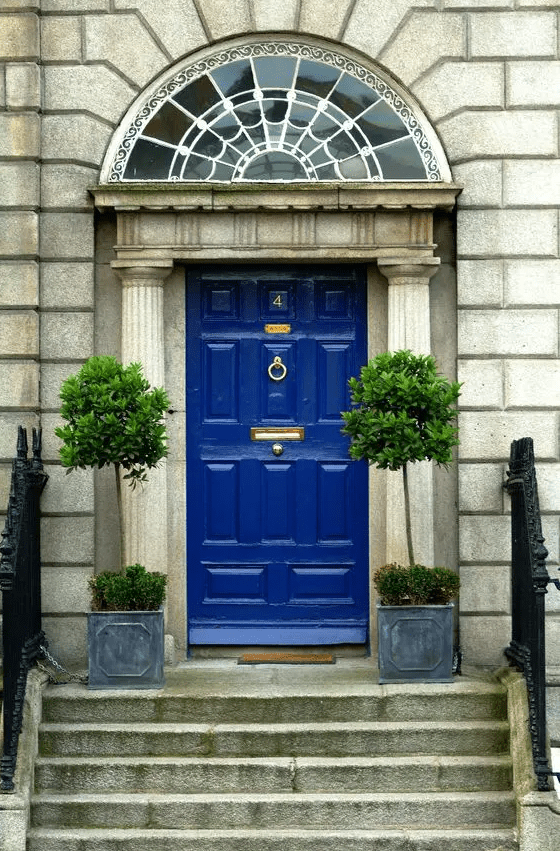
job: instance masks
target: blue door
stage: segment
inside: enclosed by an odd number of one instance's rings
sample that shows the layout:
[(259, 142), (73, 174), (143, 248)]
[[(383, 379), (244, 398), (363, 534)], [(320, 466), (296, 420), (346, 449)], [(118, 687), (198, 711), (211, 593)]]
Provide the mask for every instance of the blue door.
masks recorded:
[(349, 459), (347, 438), (342, 437), (340, 412), (349, 405), (347, 381), (366, 360), (364, 271), (351, 268), (213, 268), (189, 274), (187, 285), (187, 413), (188, 603), (189, 641), (193, 644), (254, 644), (307, 645), (366, 642), (368, 621), (367, 466)]

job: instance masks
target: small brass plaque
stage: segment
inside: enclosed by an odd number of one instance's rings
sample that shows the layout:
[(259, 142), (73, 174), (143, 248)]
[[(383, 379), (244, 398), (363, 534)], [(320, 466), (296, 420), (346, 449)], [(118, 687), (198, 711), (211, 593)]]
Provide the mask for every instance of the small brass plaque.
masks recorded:
[(287, 334), (291, 333), (291, 324), (265, 324), (264, 329), (265, 333), (276, 334)]
[(253, 427), (251, 430), (251, 441), (262, 441), (295, 440), (299, 441), (304, 440), (305, 434), (305, 429), (301, 427), (284, 428), (280, 427), (276, 428), (272, 427)]

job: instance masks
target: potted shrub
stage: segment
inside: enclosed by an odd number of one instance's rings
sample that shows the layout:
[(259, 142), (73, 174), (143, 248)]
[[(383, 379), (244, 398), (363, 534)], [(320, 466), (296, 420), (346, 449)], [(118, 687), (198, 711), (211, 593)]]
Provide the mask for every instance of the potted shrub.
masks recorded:
[(120, 571), (104, 571), (91, 579), (92, 611), (88, 616), (89, 687), (153, 688), (163, 686), (164, 633), (162, 605), (165, 597), (166, 575), (148, 571), (141, 565), (123, 566), (124, 537), (123, 530), (122, 480), (133, 488), (147, 481), (147, 470), (154, 467), (167, 455), (165, 426), (162, 419), (170, 403), (164, 389), (150, 387), (138, 363), (123, 366), (110, 356), (95, 356), (88, 359), (78, 373), (64, 380), (60, 393), (62, 404), (60, 413), (66, 424), (54, 430), (62, 442), (60, 453), (62, 464), (71, 472), (79, 468), (100, 468), (113, 465), (115, 473), (121, 553)]
[(92, 612), (88, 613), (88, 657), (89, 661), (88, 688), (153, 688), (162, 687), (164, 683), (164, 634), (163, 603), (165, 599), (167, 576), (158, 572), (148, 572), (142, 565), (136, 564), (125, 568), (124, 573), (105, 571), (91, 578), (89, 583), (92, 594)]
[(430, 460), (447, 467), (452, 460), (453, 447), (458, 445), (455, 404), (460, 394), (460, 384), (438, 375), (434, 357), (403, 351), (381, 353), (361, 369), (360, 376), (349, 380), (353, 408), (341, 414), (345, 424), (342, 431), (351, 437), (349, 452), (352, 458), (365, 460), (381, 469), (402, 470), (405, 512), (405, 529), (409, 562), (407, 566), (395, 564), (385, 565), (377, 571), (374, 580), (380, 599), (377, 607), (378, 625), (380, 682), (419, 681), (452, 681), (453, 646), (452, 599), (458, 592), (460, 582), (452, 570), (416, 565), (412, 535), (408, 481), (408, 464)]
[(421, 681), (451, 682), (453, 657), (453, 607), (451, 602), (458, 594), (460, 582), (457, 574), (447, 568), (437, 567), (431, 568), (417, 564), (405, 566), (393, 563), (382, 566), (374, 575), (374, 583), (379, 596), (377, 612), (378, 632), (378, 650), (380, 682)]

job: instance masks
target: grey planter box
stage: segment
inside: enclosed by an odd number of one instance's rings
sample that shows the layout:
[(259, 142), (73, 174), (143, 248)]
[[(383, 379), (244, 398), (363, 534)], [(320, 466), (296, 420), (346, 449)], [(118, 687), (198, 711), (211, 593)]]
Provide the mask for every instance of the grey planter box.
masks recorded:
[(88, 689), (162, 688), (164, 684), (164, 626), (163, 607), (156, 611), (104, 612), (88, 612), (88, 645), (89, 667)]
[(452, 672), (453, 658), (453, 603), (445, 605), (411, 606), (377, 606), (378, 637), (379, 683), (422, 682), (453, 682)]

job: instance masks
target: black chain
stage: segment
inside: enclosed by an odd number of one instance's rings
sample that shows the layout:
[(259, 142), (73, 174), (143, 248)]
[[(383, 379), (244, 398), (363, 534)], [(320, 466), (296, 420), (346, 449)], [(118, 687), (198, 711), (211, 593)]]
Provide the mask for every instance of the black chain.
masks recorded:
[[(42, 655), (57, 673), (53, 674), (41, 661), (37, 662), (38, 667), (48, 675), (50, 684), (65, 684), (73, 682), (87, 683), (88, 679), (87, 674), (82, 675), (73, 673), (69, 671), (60, 663), (56, 660), (44, 645), (39, 646)], [(67, 679), (61, 679), (59, 674), (67, 674)]]

